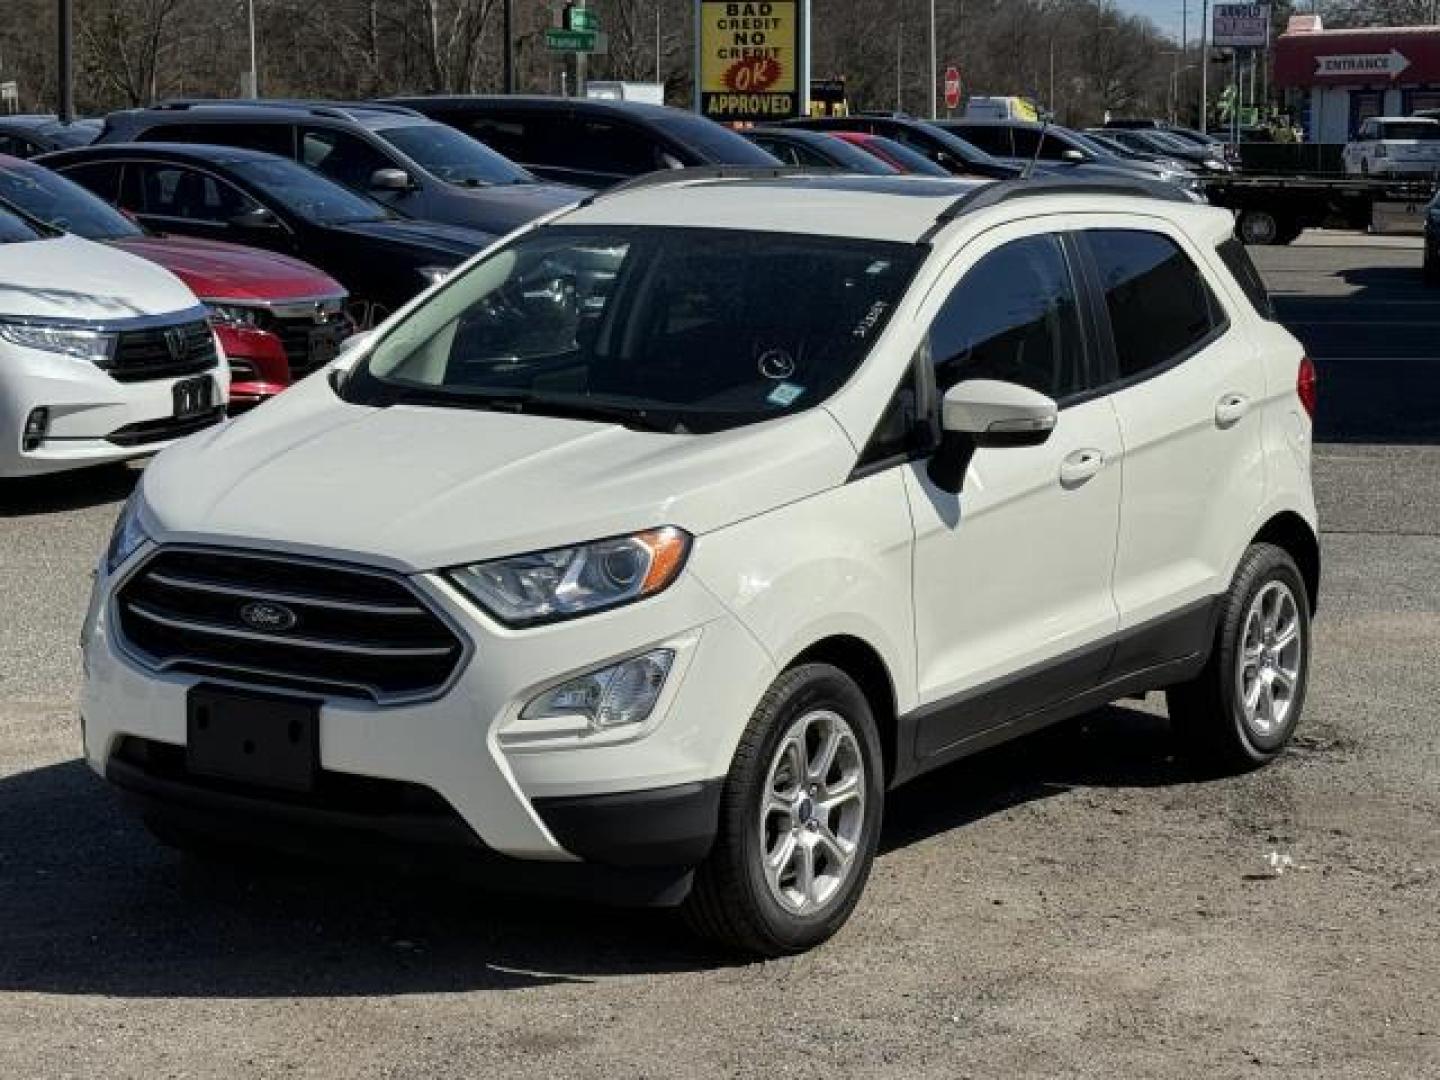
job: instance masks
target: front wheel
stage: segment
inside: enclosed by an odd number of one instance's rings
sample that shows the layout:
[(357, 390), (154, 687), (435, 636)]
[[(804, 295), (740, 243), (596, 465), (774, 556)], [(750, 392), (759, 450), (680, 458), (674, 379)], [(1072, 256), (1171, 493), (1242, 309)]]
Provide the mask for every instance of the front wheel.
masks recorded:
[(884, 791), (882, 758), (873, 716), (865, 695), (845, 673), (828, 664), (801, 665), (782, 674), (766, 693), (743, 734), (724, 785), (717, 838), (686, 902), (685, 917), (697, 932), (737, 951), (765, 957), (797, 953), (821, 944), (841, 928), (857, 903), (871, 869), (880, 826)]
[(1244, 771), (1267, 763), (1281, 752), (1298, 726), (1306, 697), (1311, 651), (1310, 603), (1305, 583), (1292, 557), (1280, 547), (1257, 543), (1248, 550), (1223, 601), (1212, 653), (1204, 669), (1192, 681), (1169, 689), (1167, 696), (1172, 725), (1185, 746), (1201, 764), (1223, 771)]
[(1281, 230), (1280, 222), (1275, 214), (1265, 209), (1252, 208), (1242, 211), (1237, 226), (1237, 231), (1243, 243), (1250, 246), (1276, 244)]

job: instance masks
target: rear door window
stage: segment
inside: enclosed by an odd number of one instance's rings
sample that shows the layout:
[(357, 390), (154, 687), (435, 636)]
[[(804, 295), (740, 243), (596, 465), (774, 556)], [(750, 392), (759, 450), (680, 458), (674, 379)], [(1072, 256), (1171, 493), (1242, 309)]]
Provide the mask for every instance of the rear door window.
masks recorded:
[(171, 164), (145, 163), (130, 166), (138, 175), (143, 211), (150, 215), (221, 225), (228, 224), (232, 218), (257, 209), (257, 204), (231, 185), (215, 177), (197, 170)]
[(119, 162), (95, 162), (66, 167), (60, 170), (65, 177), (82, 186), (100, 198), (112, 204), (118, 204), (120, 200), (120, 186), (122, 166)]
[(1184, 359), (1214, 335), (1225, 319), (1201, 272), (1174, 240), (1163, 234), (1145, 230), (1098, 230), (1081, 233), (1092, 258), (1104, 296), (1121, 380), (1138, 377)]

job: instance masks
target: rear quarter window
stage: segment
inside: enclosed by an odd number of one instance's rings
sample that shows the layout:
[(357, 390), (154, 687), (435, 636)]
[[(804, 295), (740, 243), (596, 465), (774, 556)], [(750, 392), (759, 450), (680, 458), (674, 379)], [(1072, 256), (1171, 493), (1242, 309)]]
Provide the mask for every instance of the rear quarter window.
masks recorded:
[(1258, 314), (1268, 320), (1274, 320), (1274, 309), (1267, 289), (1262, 278), (1244, 246), (1238, 239), (1231, 238), (1218, 245), (1217, 253)]

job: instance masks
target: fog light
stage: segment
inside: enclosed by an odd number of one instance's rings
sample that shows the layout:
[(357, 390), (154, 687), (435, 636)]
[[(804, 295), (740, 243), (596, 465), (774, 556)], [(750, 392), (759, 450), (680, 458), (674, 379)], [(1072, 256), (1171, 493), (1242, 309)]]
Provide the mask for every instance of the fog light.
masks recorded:
[(22, 451), (32, 451), (38, 449), (47, 436), (49, 424), (49, 413), (46, 407), (34, 408), (29, 414), (24, 425), (22, 444)]
[(542, 693), (526, 705), (521, 715), (523, 719), (576, 717), (584, 719), (596, 730), (643, 722), (650, 715), (663, 688), (675, 655), (672, 649), (660, 649), (576, 678)]

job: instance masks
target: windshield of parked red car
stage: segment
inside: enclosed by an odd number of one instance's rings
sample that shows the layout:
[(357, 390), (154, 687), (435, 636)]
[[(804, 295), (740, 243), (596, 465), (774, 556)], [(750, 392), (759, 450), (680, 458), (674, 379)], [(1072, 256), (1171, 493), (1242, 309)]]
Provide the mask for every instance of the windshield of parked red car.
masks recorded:
[(675, 433), (714, 432), (803, 411), (827, 399), (857, 370), (899, 303), (925, 251), (916, 245), (811, 235), (698, 228), (619, 226), (545, 228), (529, 232), (459, 275), (393, 327), (343, 387), (346, 399), (371, 406), (409, 403), (569, 416)]
[(0, 197), (35, 218), (55, 228), (93, 240), (108, 240), (142, 235), (142, 229), (108, 204), (82, 187), (39, 165), (0, 165)]

